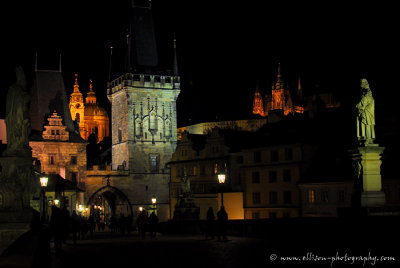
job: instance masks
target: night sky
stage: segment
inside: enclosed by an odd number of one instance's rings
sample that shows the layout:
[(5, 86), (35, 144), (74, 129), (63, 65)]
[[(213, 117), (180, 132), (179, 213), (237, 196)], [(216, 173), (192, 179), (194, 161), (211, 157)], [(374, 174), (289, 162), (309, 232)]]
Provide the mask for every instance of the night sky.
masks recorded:
[[(283, 77), (294, 90), (300, 74), (305, 93), (332, 91), (342, 99), (355, 99), (361, 75), (368, 78), (376, 100), (377, 113), (386, 114), (399, 113), (395, 108), (393, 94), (399, 91), (396, 78), (399, 74), (392, 64), (397, 62), (398, 32), (396, 25), (395, 7), (380, 4), (351, 6), (339, 5), (270, 4), (265, 1), (183, 1), (153, 0), (152, 5), (159, 56), (160, 70), (172, 69), (173, 51), (173, 34), (176, 33), (179, 70), (182, 80), (181, 94), (178, 100), (178, 126), (205, 121), (243, 119), (250, 115), (254, 91), (258, 79), (261, 91), (265, 92), (270, 89), (272, 81), (276, 76), (277, 62), (281, 62)], [(60, 52), (62, 56), (62, 68), (68, 95), (72, 90), (74, 73), (78, 73), (81, 91), (87, 93), (89, 78), (93, 79), (94, 87), (101, 105), (109, 109), (109, 103), (105, 95), (109, 66), (109, 46), (114, 45), (113, 78), (122, 73), (125, 38), (130, 12), (130, 1), (73, 1), (16, 2), (4, 9), (9, 16), (2, 21), (2, 79), (1, 91), (5, 92), (14, 80), (14, 65), (21, 64), (24, 68), (31, 86), (33, 77), (35, 53), (38, 52), (38, 69), (57, 69)], [(1, 117), (4, 117), (4, 102), (2, 105)]]

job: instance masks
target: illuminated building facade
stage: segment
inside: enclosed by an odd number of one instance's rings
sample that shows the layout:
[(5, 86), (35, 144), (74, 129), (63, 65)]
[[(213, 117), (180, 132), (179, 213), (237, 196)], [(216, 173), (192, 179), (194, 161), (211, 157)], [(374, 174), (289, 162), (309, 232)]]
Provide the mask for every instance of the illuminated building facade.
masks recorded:
[[(229, 219), (244, 219), (243, 198), (243, 193), (238, 182), (238, 172), (236, 163), (231, 163), (232, 159), (230, 153), (231, 147), (226, 144), (228, 138), (228, 134), (218, 128), (214, 128), (208, 135), (201, 135), (191, 134), (184, 132), (170, 163), (168, 164), (171, 171), (170, 196), (170, 204), (172, 216), (179, 197), (182, 193), (181, 179), (185, 173), (189, 176), (191, 188), (195, 198), (195, 203), (200, 209), (200, 219), (205, 221), (208, 208), (212, 207), (215, 215), (221, 206), (221, 192), (224, 191), (224, 206), (229, 216)], [(225, 185), (220, 185), (216, 176), (221, 172), (228, 174)]]
[(30, 146), (32, 147), (32, 156), (40, 160), (42, 172), (49, 174), (59, 174), (62, 178), (67, 179), (75, 183), (83, 185), (86, 175), (86, 143), (70, 134), (65, 125), (63, 125), (61, 116), (58, 115), (57, 112), (53, 112), (53, 114), (48, 117), (48, 125), (45, 125), (42, 133), (33, 137), (30, 142)]
[(76, 73), (73, 92), (70, 96), (69, 106), (72, 120), (79, 122), (80, 135), (83, 139), (87, 140), (91, 134), (95, 135), (97, 142), (101, 142), (104, 138), (109, 136), (109, 119), (107, 111), (103, 108), (97, 104), (97, 100), (93, 87), (92, 80), (90, 80), (89, 90), (86, 98), (84, 103), (83, 94), (79, 91), (78, 77)]

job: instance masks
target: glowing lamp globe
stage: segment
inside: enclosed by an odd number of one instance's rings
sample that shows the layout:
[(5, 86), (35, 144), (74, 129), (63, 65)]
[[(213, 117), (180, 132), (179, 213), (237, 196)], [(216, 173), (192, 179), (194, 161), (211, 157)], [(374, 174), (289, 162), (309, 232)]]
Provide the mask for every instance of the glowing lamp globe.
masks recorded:
[(226, 174), (222, 173), (218, 174), (218, 179), (219, 183), (223, 184), (224, 183), (225, 183), (226, 178)]
[(42, 187), (47, 187), (48, 181), (48, 177), (44, 176), (42, 177), (40, 177), (41, 188)]

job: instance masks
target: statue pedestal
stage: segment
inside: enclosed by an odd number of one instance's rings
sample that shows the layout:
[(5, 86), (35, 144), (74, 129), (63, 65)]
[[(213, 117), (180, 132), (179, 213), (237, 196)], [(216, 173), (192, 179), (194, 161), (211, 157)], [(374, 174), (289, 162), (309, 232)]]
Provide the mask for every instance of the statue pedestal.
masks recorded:
[(195, 205), (193, 197), (180, 197), (178, 203), (175, 207), (174, 215), (173, 219), (176, 220), (198, 220), (199, 218), (200, 208)]
[(353, 160), (360, 161), (361, 167), (362, 186), (361, 201), (361, 207), (383, 207), (385, 203), (385, 194), (382, 190), (382, 182), (380, 169), (382, 163), (381, 156), (385, 148), (375, 144), (368, 144), (368, 145), (360, 147), (353, 152)]
[(2, 168), (2, 171), (0, 175), (0, 254), (6, 248), (22, 234), (29, 230), (34, 211), (30, 206), (32, 179), (32, 166), (33, 160), (31, 157), (19, 156), (8, 156), (6, 157), (0, 157), (0, 164)]

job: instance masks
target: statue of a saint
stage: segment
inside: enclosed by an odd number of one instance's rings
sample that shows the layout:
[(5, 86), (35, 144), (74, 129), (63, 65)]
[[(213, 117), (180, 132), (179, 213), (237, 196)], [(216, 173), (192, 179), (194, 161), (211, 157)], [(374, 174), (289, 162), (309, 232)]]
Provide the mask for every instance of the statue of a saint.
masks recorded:
[(186, 168), (184, 168), (183, 173), (184, 173), (181, 179), (181, 185), (183, 194), (186, 196), (190, 195), (191, 190), (190, 187), (190, 179), (188, 175), (187, 174)]
[(367, 80), (363, 78), (361, 81), (362, 95), (360, 100), (356, 106), (357, 128), (357, 134), (358, 140), (364, 142), (365, 145), (369, 144), (373, 144), (375, 137), (375, 132), (374, 128), (375, 124), (374, 103), (374, 99), (370, 88)]
[(22, 67), (20, 66), (16, 68), (16, 81), (8, 90), (6, 101), (6, 116), (5, 120), (7, 129), (7, 148), (4, 154), (11, 156), (19, 156), (30, 155), (30, 150), (28, 137), (30, 133), (29, 107), (30, 97), (27, 88), (27, 82)]

